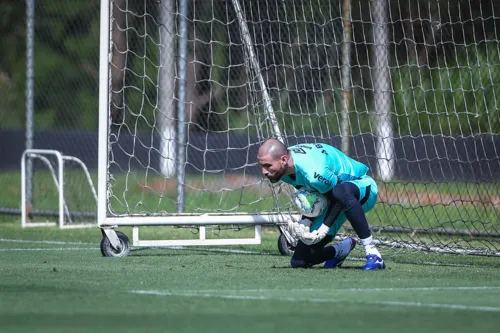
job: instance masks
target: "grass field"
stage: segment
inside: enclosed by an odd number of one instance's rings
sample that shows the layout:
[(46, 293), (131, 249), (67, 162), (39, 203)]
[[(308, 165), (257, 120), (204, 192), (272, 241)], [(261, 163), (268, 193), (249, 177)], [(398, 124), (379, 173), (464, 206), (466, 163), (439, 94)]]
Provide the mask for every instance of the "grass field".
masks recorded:
[[(327, 270), (321, 268), (289, 269), (289, 258), (279, 255), (275, 245), (277, 234), (275, 229), (265, 229), (263, 244), (253, 246), (162, 249), (134, 248), (130, 256), (122, 258), (103, 258), (99, 250), (100, 233), (98, 229), (60, 230), (53, 228), (21, 229), (17, 223), (0, 223), (0, 332), (293, 332), (327, 332), (333, 330), (344, 332), (496, 332), (500, 323), (500, 262), (498, 258), (444, 255), (397, 253), (384, 249), (388, 268), (382, 271), (366, 272), (360, 270), (362, 252), (357, 250), (341, 269)], [(129, 229), (120, 229), (130, 236)]]
[[(320, 267), (294, 270), (289, 267), (289, 258), (279, 255), (276, 244), (278, 233), (276, 228), (264, 228), (262, 245), (224, 247), (166, 248), (134, 248), (130, 256), (123, 258), (103, 258), (99, 252), (100, 232), (97, 228), (60, 230), (55, 228), (33, 228), (21, 229), (19, 217), (0, 214), (0, 332), (309, 332), (323, 332), (331, 330), (346, 332), (496, 332), (500, 324), (500, 259), (496, 257), (483, 257), (413, 253), (403, 250), (380, 248), (388, 265), (386, 271), (362, 272), (363, 254), (358, 247), (341, 269), (325, 270)], [(415, 197), (413, 193), (440, 193), (441, 199), (466, 193), (490, 194), (484, 200), (496, 200), (497, 186), (458, 184), (433, 185), (419, 184), (409, 190), (403, 185), (387, 187), (388, 193), (407, 193), (393, 203), (378, 205), (369, 215), (370, 223), (419, 228), (441, 227), (472, 230), (498, 230), (498, 206), (480, 204), (484, 198), (469, 195), (475, 206), (465, 200), (463, 205), (436, 204), (429, 197)], [(197, 189), (200, 179), (194, 179), (186, 194), (186, 205), (212, 210), (216, 207), (227, 211), (240, 206), (255, 212), (271, 208), (273, 201), (262, 198), (257, 185), (255, 192), (248, 188), (243, 192), (227, 190), (210, 193)], [(116, 205), (131, 204), (131, 208), (156, 207), (170, 211), (175, 208), (175, 198), (171, 195), (159, 202), (156, 188), (139, 184), (140, 177), (123, 187), (117, 186)], [(0, 207), (20, 208), (20, 178), (18, 173), (1, 174)], [(67, 172), (67, 199), (80, 204), (83, 211), (95, 210), (95, 203), (88, 190), (83, 195), (79, 185), (86, 179)], [(49, 174), (41, 172), (35, 185), (37, 209), (55, 209), (56, 196)], [(141, 238), (151, 239), (197, 238), (188, 230), (156, 227), (141, 229)], [(474, 245), (477, 240), (468, 236), (424, 236), (411, 234), (413, 240)], [(499, 239), (493, 238), (480, 246), (495, 249), (500, 249)], [(213, 177), (202, 180), (220, 185), (222, 181)], [(251, 232), (247, 229), (239, 232), (242, 238)], [(130, 228), (119, 229), (131, 237)]]

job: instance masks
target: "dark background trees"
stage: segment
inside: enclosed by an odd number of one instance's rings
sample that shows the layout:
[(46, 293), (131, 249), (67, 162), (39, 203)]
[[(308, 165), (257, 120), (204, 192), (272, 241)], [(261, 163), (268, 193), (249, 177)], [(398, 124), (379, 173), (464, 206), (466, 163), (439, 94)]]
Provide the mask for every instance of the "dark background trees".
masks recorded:
[[(414, 1), (391, 0), (389, 13), (390, 43), (389, 48), (393, 95), (392, 116), (396, 134), (422, 134), (471, 135), (479, 133), (496, 133), (500, 132), (499, 115), (500, 91), (499, 84), (500, 62), (499, 47), (500, 13), (493, 0)], [(308, 115), (324, 108), (341, 112), (340, 53), (342, 26), (340, 2), (324, 1), (254, 1), (242, 2), (264, 76), (277, 110), (287, 116)], [(38, 0), (35, 12), (35, 129), (97, 129), (98, 56), (99, 52), (99, 1)], [(198, 1), (190, 1), (188, 101), (191, 105), (193, 130), (221, 129), (247, 121), (243, 113), (259, 102), (259, 96), (249, 96), (249, 87), (257, 88), (245, 64), (244, 51), (234, 10), (230, 1)], [(157, 48), (159, 31), (157, 2), (129, 0), (125, 11), (115, 11), (116, 24), (126, 24), (137, 31), (128, 30), (124, 47), (130, 55), (122, 60), (129, 70), (124, 72), (125, 85), (140, 88), (121, 97), (131, 111), (141, 109), (144, 95), (153, 101), (158, 90), (156, 65), (159, 57)], [(0, 128), (23, 128), (25, 119), (26, 22), (24, 1), (0, 0), (0, 41)], [(352, 1), (353, 36), (351, 66), (353, 97), (351, 106), (352, 118), (360, 119), (373, 113), (371, 97), (372, 86), (370, 48), (372, 44), (370, 1)], [(359, 123), (354, 131), (367, 132), (371, 126), (368, 120)], [(124, 121), (120, 112), (128, 112), (120, 105), (115, 111), (117, 121)], [(118, 8), (123, 8), (125, 1), (116, 1)], [(139, 126), (145, 128), (149, 126), (146, 121)], [(145, 82), (147, 76), (153, 84)]]

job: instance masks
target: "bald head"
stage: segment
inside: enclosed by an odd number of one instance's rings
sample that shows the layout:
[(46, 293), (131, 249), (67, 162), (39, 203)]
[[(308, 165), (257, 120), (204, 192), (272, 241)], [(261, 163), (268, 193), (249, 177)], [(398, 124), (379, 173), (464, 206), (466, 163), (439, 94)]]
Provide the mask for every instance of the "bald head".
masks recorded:
[(263, 143), (259, 149), (258, 154), (258, 156), (264, 156), (269, 154), (273, 159), (278, 159), (282, 157), (283, 155), (287, 155), (288, 153), (287, 147), (281, 142), (273, 138), (267, 140)]
[(279, 141), (275, 139), (269, 139), (262, 144), (258, 151), (258, 162), (261, 167), (262, 172), (264, 176), (268, 178), (272, 183), (278, 182), (281, 178), (289, 169), (288, 163), (291, 162), (288, 152), (287, 148), (284, 144)]

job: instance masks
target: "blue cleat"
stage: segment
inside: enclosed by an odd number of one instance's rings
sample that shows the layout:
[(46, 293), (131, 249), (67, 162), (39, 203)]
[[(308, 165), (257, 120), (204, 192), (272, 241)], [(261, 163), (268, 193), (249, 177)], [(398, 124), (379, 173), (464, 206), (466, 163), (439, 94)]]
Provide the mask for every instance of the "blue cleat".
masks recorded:
[(385, 264), (382, 259), (376, 255), (372, 255), (374, 254), (370, 255), (367, 255), (366, 258), (367, 262), (365, 263), (367, 264), (362, 267), (362, 270), (370, 270), (383, 269), (386, 267)]
[(336, 244), (337, 254), (337, 258), (325, 261), (323, 268), (334, 268), (341, 267), (344, 261), (350, 253), (355, 247), (356, 246), (356, 242), (353, 238), (347, 237), (347, 238), (343, 240)]

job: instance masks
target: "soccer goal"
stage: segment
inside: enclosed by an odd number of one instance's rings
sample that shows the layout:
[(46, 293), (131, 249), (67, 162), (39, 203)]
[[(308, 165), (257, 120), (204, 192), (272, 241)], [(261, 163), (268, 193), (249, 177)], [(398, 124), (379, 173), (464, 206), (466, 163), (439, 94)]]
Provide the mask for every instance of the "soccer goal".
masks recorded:
[[(155, 1), (101, 0), (99, 114), (98, 224), (103, 232), (103, 255), (120, 256), (128, 253), (129, 239), (114, 228), (133, 227), (134, 246), (259, 244), (261, 225), (280, 225), (297, 216), (290, 199), (293, 189), (263, 181), (256, 159), (258, 146), (269, 137), (277, 137), (290, 145), (308, 142), (329, 143), (368, 165), (379, 186), (379, 203), (367, 217), (379, 243), (398, 249), (491, 255), (500, 255), (499, 229), (500, 131), (498, 72), (500, 75), (500, 13), (493, 0), (480, 2), (418, 1), (365, 1), (173, 0)], [(196, 233), (197, 239), (140, 239), (138, 228), (168, 226)], [(245, 234), (251, 228), (253, 236), (219, 238), (226, 231)], [(293, 249), (293, 243), (283, 231), (281, 239)], [(352, 233), (347, 223), (343, 232)]]
[[(57, 226), (61, 229), (92, 227), (97, 226), (97, 194), (92, 177), (86, 165), (79, 159), (73, 156), (64, 155), (60, 151), (47, 149), (28, 149), (23, 152), (21, 163), (21, 227)], [(31, 165), (28, 172), (27, 163)]]

